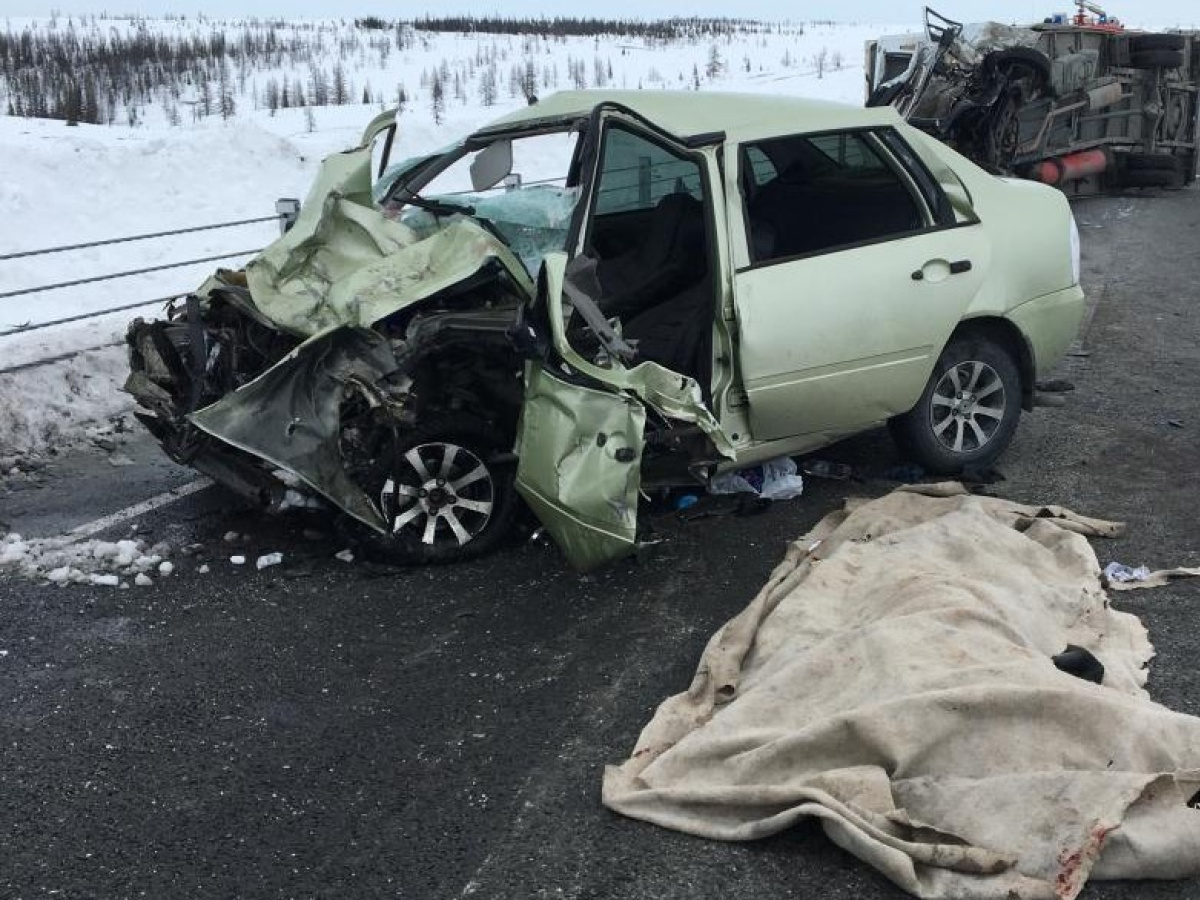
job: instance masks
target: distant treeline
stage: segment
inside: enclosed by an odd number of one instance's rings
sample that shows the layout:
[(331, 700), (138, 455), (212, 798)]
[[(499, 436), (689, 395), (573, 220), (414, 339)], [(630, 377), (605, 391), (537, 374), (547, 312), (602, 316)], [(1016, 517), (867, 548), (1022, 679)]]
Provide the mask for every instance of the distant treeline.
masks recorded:
[[(0, 33), (0, 109), (10, 115), (102, 124), (124, 119), (135, 125), (144, 106), (161, 101), (169, 120), (178, 121), (181, 107), (197, 118), (218, 113), (227, 118), (235, 112), (235, 97), (246, 93), (247, 80), (253, 72), (285, 68), (313, 71), (306, 97), (292, 92), (291, 105), (330, 102), (328, 85), (339, 82), (338, 66), (331, 75), (315, 62), (328, 54), (340, 59), (368, 50), (384, 58), (395, 48), (409, 47), (414, 32), (407, 26), (398, 26), (383, 35), (335, 26), (295, 29), (278, 22), (259, 22), (200, 33), (154, 33), (142, 23), (126, 29), (100, 26), (94, 18), (91, 23)], [(348, 92), (337, 90), (338, 102), (348, 102)]]
[[(568, 17), (526, 17), (427, 16), (408, 21), (415, 30), (441, 32), (463, 32), (561, 37), (586, 37), (608, 35), (632, 38), (670, 41), (691, 38), (706, 38), (733, 33), (752, 22), (723, 18), (672, 18), (654, 21)], [(380, 24), (365, 27), (388, 27), (380, 20), (372, 17), (359, 23), (370, 21)]]
[[(0, 113), (99, 124), (139, 124), (148, 105), (160, 104), (169, 123), (178, 125), (184, 116), (199, 119), (210, 115), (233, 116), (240, 97), (269, 109), (358, 102), (384, 104), (388, 99), (403, 106), (410, 96), (402, 83), (383, 89), (353, 84), (344, 62), (375, 57), (379, 69), (386, 69), (390, 53), (433, 44), (433, 32), (474, 33), (496, 37), (491, 48), (480, 47), (473, 58), (457, 61), (453, 72), (444, 59), (437, 70), (422, 74), (422, 86), (430, 90), (436, 120), (445, 94), (463, 101), (472, 86), (486, 105), (492, 105), (504, 86), (512, 96), (534, 96), (540, 86), (558, 87), (557, 65), (539, 58), (544, 42), (605, 35), (651, 43), (716, 41), (736, 33), (772, 32), (782, 26), (745, 20), (710, 18), (674, 18), (657, 21), (570, 17), (528, 18), (453, 16), (390, 21), (374, 16), (354, 20), (298, 23), (251, 19), (231, 23), (176, 17), (177, 30), (155, 31), (152, 19), (55, 16), (40, 24), (0, 32)], [(601, 58), (597, 40), (590, 78), (583, 57), (568, 59), (567, 81), (577, 88), (604, 86), (613, 79), (612, 62)], [(506, 35), (520, 36), (522, 58), (507, 65)], [(708, 66), (719, 72), (723, 64), (719, 59)]]

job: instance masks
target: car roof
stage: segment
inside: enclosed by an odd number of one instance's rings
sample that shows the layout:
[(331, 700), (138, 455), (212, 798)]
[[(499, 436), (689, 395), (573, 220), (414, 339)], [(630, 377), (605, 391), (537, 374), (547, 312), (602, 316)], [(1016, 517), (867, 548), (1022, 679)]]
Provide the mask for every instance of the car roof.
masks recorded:
[(899, 124), (902, 120), (893, 107), (865, 108), (819, 100), (797, 97), (743, 93), (650, 90), (622, 91), (587, 90), (560, 92), (497, 119), (476, 133), (481, 136), (493, 132), (580, 118), (587, 115), (599, 104), (612, 103), (624, 106), (677, 137), (684, 138), (724, 131), (728, 140), (737, 141), (796, 133)]

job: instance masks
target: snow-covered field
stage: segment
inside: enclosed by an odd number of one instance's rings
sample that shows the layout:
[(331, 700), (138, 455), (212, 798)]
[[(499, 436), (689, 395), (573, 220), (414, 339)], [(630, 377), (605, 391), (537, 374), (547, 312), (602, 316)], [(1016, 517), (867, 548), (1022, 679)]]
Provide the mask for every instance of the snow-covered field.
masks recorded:
[[(588, 86), (650, 90), (687, 89), (802, 95), (859, 104), (863, 98), (862, 43), (878, 34), (913, 30), (912, 24), (749, 24), (721, 38), (655, 43), (613, 36), (547, 39), (485, 34), (418, 33), (410, 47), (382, 52), (368, 42), (379, 34), (343, 21), (278, 25), (302, 38), (318, 27), (327, 35), (315, 60), (328, 71), (341, 59), (351, 98), (361, 100), (365, 89), (372, 102), (270, 110), (265, 107), (269, 81), (309, 83), (311, 64), (253, 70), (231, 81), (236, 110), (227, 120), (217, 113), (198, 118), (195, 92), (142, 107), (132, 127), (118, 108), (115, 124), (67, 126), (64, 121), (0, 116), (0, 254), (271, 215), (276, 197), (303, 197), (322, 156), (354, 144), (367, 121), (384, 105), (391, 107), (402, 84), (407, 97), (393, 159), (432, 149), (526, 102), (509, 87), (513, 67), (534, 63), (540, 96), (573, 87), (571, 69), (582, 69)], [(124, 350), (114, 345), (59, 363), (3, 374), (4, 369), (80, 349), (119, 342), (129, 319), (157, 311), (155, 306), (0, 338), (0, 455), (61, 445), (85, 424), (127, 411), (130, 402), (118, 389), (124, 375)], [(0, 292), (260, 248), (279, 232), (270, 222), (149, 241), (122, 244), (0, 261)], [(0, 331), (188, 291), (217, 266), (237, 266), (249, 258), (242, 253), (217, 262), (0, 300)], [(92, 20), (70, 23), (60, 16), (53, 28), (99, 29), (144, 27), (159, 33), (224, 31), (232, 37), (243, 25), (237, 22)], [(435, 124), (428, 74), (437, 67), (448, 73), (443, 120)], [(482, 82), (488, 67), (479, 61), (495, 59), (499, 78), (494, 105), (484, 105)], [(10, 19), (8, 33), (51, 29), (51, 21)], [(337, 52), (347, 37), (358, 37), (358, 50)]]

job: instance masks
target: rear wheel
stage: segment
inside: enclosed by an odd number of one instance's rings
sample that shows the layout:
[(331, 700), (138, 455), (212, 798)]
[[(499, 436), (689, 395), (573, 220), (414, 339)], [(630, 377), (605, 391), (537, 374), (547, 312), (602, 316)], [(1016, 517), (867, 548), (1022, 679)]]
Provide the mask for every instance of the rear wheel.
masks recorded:
[(1181, 68), (1185, 62), (1183, 51), (1177, 50), (1154, 49), (1131, 53), (1130, 63), (1131, 67), (1140, 69)]
[(921, 397), (914, 409), (891, 421), (891, 431), (898, 445), (916, 462), (935, 474), (958, 474), (964, 467), (990, 464), (1005, 450), (1013, 437), (1021, 412), (1022, 385), (1017, 364), (1005, 348), (985, 337), (963, 336), (951, 340), (939, 358)]
[(1182, 34), (1160, 34), (1139, 34), (1130, 36), (1130, 51), (1134, 54), (1151, 51), (1181, 51), (1185, 48), (1186, 42)]
[(1183, 158), (1164, 154), (1129, 153), (1122, 158), (1118, 172), (1118, 179), (1121, 187), (1181, 187), (1184, 183)]

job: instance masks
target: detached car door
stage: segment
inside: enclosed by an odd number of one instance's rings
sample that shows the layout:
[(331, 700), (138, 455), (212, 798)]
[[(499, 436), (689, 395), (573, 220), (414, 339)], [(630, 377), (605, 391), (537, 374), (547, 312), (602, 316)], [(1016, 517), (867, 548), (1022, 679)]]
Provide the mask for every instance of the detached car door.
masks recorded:
[(730, 203), (736, 274), (736, 310), (741, 374), (749, 405), (751, 428), (756, 441), (813, 434), (828, 438), (858, 430), (910, 409), (919, 396), (942, 348), (982, 283), (992, 258), (988, 236), (973, 213), (954, 207), (920, 160), (893, 129), (881, 128), (800, 135), (741, 145), (733, 194), (741, 194), (741, 203)]
[[(611, 309), (602, 312), (592, 237), (598, 207), (611, 216), (615, 196), (655, 199), (653, 185), (665, 185), (667, 194), (683, 187), (711, 220), (715, 162), (621, 107), (603, 105), (592, 115), (582, 154), (583, 194), (568, 240), (568, 251), (545, 257), (536, 301), (526, 310), (516, 329), (528, 357), (523, 408), (516, 446), (518, 461), (516, 487), (574, 566), (583, 570), (632, 552), (637, 546), (637, 518), (647, 413), (700, 429), (717, 458), (733, 456), (732, 447), (706, 406), (697, 380), (644, 358), (621, 336), (619, 316)], [(602, 152), (609, 127), (649, 136), (666, 151), (660, 158), (616, 163)], [(610, 241), (631, 237), (609, 219), (605, 225)], [(636, 209), (627, 213), (636, 240)], [(682, 160), (692, 167), (687, 172), (677, 164)], [(573, 346), (568, 334), (583, 347)]]

